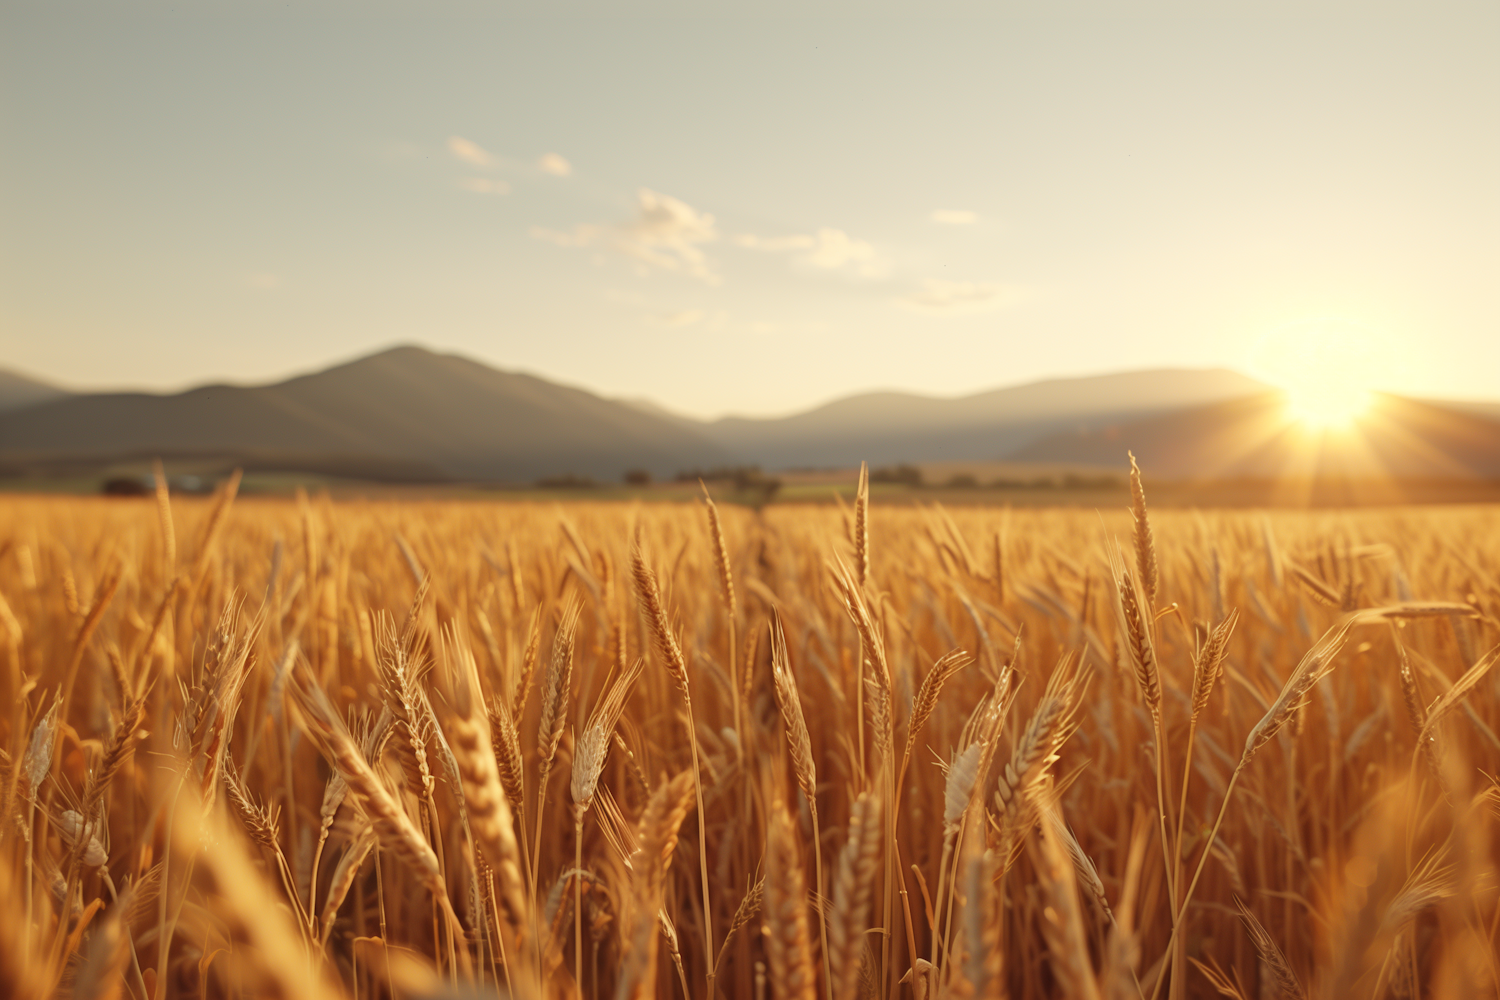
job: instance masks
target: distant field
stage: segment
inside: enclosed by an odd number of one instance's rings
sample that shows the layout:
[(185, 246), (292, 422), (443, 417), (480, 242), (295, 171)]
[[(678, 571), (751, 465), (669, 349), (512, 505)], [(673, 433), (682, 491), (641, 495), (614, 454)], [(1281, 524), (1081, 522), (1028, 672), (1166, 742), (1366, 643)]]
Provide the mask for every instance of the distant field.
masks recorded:
[(609, 503), (567, 490), (521, 500), (302, 496), (0, 497), (0, 795), (0, 992), (8, 996), (445, 996), (443, 983), (523, 997), (1212, 997), (1482, 997), (1500, 986), (1500, 671), (1500, 505), (1402, 506), (1360, 511), (1164, 509), (1148, 481), (1149, 533), (1134, 517), (1124, 475), (1075, 508), (963, 505), (977, 491), (876, 484), (868, 506), (848, 482), (787, 480), (769, 507), (705, 506), (694, 485), (611, 490)]
[[(916, 505), (1113, 508), (1129, 503), (1126, 466), (1115, 469), (1051, 463), (936, 462), (875, 470), (870, 492), (880, 503)], [(1148, 480), (1155, 506), (1215, 508), (1334, 508), (1431, 504), (1500, 503), (1500, 480), (1466, 478), (1326, 479), (1283, 479)], [(493, 500), (523, 502), (695, 502), (700, 494), (695, 478), (642, 485), (582, 481), (574, 485), (441, 482), (405, 483), (296, 472), (248, 471), (242, 476), (240, 495), (292, 497), (299, 488), (341, 500)], [(731, 479), (709, 479), (709, 487), (726, 503), (759, 507), (767, 504), (852, 502), (857, 468), (845, 469), (789, 470), (761, 473), (754, 484), (737, 484)], [(139, 462), (63, 475), (0, 476), (0, 494), (87, 495), (100, 494), (110, 482), (131, 481), (144, 496), (151, 491), (150, 463)], [(190, 475), (211, 487), (229, 478), (233, 468), (213, 463), (186, 463), (171, 467), (174, 476)]]

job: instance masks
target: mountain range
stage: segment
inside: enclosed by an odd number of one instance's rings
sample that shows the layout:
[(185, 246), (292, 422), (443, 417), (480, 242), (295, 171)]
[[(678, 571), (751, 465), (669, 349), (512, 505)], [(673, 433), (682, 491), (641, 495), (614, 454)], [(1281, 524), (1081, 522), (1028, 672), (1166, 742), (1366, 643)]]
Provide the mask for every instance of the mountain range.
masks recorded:
[(209, 385), (178, 393), (72, 393), (17, 374), (0, 371), (0, 474), (147, 460), (232, 462), (253, 469), (315, 472), (378, 480), (524, 482), (569, 475), (616, 482), (626, 471), (643, 470), (658, 478), (691, 469), (751, 465), (773, 469), (996, 459), (1119, 467), (1130, 448), (1156, 476), (1395, 475), (1500, 478), (1500, 405), (1437, 404), (1383, 395), (1350, 429), (1311, 440), (1287, 420), (1283, 400), (1271, 387), (1232, 371), (1171, 369), (1042, 381), (951, 399), (888, 391), (853, 395), (788, 417), (694, 420), (642, 401), (613, 400), (526, 374), (501, 371), (463, 357), (404, 346), (266, 386)]

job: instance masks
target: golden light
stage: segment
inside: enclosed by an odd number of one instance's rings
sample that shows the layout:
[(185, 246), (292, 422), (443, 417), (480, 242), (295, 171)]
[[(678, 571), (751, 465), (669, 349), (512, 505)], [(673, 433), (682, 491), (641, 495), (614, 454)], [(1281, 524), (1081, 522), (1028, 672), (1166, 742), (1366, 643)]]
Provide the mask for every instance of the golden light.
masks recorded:
[(1320, 385), (1319, 386), (1286, 390), (1286, 415), (1307, 430), (1322, 431), (1337, 430), (1349, 427), (1369, 406), (1372, 399), (1371, 391), (1355, 386)]
[(1254, 367), (1259, 375), (1283, 390), (1286, 400), (1286, 417), (1309, 433), (1325, 433), (1349, 428), (1371, 404), (1375, 385), (1387, 371), (1387, 347), (1382, 338), (1360, 325), (1338, 318), (1308, 318), (1284, 325), (1266, 333), (1258, 342)]

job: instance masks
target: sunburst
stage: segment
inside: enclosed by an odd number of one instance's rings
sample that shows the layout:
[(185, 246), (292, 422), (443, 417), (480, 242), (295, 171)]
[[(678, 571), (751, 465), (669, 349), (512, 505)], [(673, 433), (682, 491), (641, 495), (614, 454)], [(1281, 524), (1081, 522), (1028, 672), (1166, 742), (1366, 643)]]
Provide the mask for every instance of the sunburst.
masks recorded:
[(1374, 387), (1387, 368), (1383, 341), (1371, 331), (1349, 321), (1336, 318), (1310, 318), (1283, 325), (1267, 333), (1260, 341), (1256, 366), (1264, 377), (1284, 390), (1286, 419), (1307, 432), (1320, 434), (1350, 429), (1372, 404)]

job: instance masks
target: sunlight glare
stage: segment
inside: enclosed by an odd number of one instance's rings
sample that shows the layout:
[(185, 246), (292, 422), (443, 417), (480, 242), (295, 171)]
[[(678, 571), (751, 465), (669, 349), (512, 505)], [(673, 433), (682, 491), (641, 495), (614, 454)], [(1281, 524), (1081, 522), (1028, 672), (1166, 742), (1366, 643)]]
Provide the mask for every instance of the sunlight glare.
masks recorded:
[(1282, 325), (1266, 333), (1258, 343), (1254, 367), (1259, 375), (1285, 391), (1287, 418), (1311, 433), (1347, 429), (1368, 408), (1373, 399), (1372, 390), (1387, 370), (1387, 344), (1372, 331), (1350, 321), (1336, 318), (1310, 318)]
[(1355, 386), (1334, 384), (1311, 387), (1295, 387), (1286, 389), (1286, 411), (1289, 418), (1308, 430), (1335, 430), (1347, 427), (1369, 407), (1372, 397), (1368, 390)]

